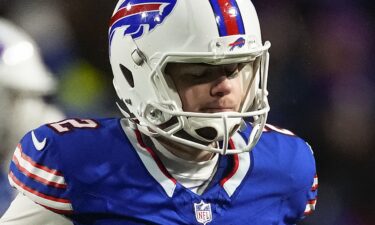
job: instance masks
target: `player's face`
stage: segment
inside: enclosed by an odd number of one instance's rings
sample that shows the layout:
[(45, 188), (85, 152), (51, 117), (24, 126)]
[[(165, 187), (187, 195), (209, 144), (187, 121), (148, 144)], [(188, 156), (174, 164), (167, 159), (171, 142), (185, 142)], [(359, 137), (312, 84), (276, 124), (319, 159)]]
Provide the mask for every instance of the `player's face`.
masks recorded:
[(172, 63), (167, 65), (166, 72), (171, 78), (181, 99), (184, 112), (199, 112), (210, 113), (236, 111), (239, 110), (244, 93), (243, 89), (242, 80), (238, 74), (238, 71), (242, 69), (242, 64), (211, 65), (205, 64)]

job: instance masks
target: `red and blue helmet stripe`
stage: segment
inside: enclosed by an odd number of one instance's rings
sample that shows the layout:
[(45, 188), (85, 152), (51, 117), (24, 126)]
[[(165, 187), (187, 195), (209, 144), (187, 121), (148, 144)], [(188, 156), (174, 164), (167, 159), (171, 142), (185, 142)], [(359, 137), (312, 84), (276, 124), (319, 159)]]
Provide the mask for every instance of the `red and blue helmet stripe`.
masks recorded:
[(214, 12), (215, 18), (217, 24), (218, 30), (220, 36), (227, 36), (232, 35), (245, 34), (244, 24), (242, 18), (239, 8), (237, 4), (236, 0), (209, 0), (211, 5)]

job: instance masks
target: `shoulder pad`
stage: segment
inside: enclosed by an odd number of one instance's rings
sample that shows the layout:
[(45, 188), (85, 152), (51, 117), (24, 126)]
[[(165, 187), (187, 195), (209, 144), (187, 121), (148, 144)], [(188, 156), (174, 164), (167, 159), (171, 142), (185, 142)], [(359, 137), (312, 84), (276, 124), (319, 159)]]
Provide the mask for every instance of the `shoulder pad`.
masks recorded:
[[(44, 125), (27, 133), (21, 140), (16, 148), (10, 165), (9, 180), (12, 186), (35, 202), (50, 210), (60, 213), (67, 214), (72, 212), (72, 206), (68, 196), (68, 187), (64, 171), (64, 163), (61, 156), (63, 154), (70, 154), (70, 152), (75, 150), (73, 143), (77, 146), (81, 143), (84, 144), (81, 137), (87, 137), (88, 133), (86, 129), (96, 129), (100, 127), (99, 122), (91, 119), (68, 119), (58, 122)], [(87, 132), (82, 132), (84, 128)]]

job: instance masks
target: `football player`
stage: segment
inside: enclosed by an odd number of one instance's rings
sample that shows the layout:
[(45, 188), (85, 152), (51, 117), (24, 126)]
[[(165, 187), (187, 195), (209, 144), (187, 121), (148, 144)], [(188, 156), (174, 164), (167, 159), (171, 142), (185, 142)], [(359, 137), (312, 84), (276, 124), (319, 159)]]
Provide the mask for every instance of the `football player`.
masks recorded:
[[(8, 183), (6, 178), (6, 174), (13, 151), (10, 151), (21, 137), (29, 130), (44, 123), (61, 120), (65, 117), (62, 112), (54, 106), (45, 102), (43, 96), (53, 94), (56, 82), (53, 76), (47, 69), (42, 62), (36, 45), (29, 35), (21, 29), (7, 20), (0, 18), (0, 144), (0, 161), (2, 162), (0, 170), (0, 183), (3, 181)], [(2, 214), (11, 201), (4, 196), (10, 196), (6, 185), (1, 185), (0, 210), (0, 214)]]
[[(31, 131), (23, 137), (16, 149), (10, 166), (9, 181), (20, 193), (3, 218), (1, 224), (11, 224), (12, 220), (19, 224), (59, 224), (71, 222), (75, 224), (246, 224), (260, 225), (271, 224), (295, 224), (314, 209), (317, 195), (317, 180), (313, 153), (305, 142), (290, 131), (266, 124), (269, 107), (267, 99), (267, 79), (270, 42), (262, 43), (258, 17), (251, 1), (245, 0), (120, 0), (117, 5), (110, 22), (109, 33), (109, 54), (114, 76), (113, 83), (120, 101), (118, 105), (125, 118), (89, 119), (70, 119), (45, 125)], [(42, 214), (47, 210), (57, 213), (49, 218)], [(22, 205), (28, 205), (28, 210), (22, 210)]]

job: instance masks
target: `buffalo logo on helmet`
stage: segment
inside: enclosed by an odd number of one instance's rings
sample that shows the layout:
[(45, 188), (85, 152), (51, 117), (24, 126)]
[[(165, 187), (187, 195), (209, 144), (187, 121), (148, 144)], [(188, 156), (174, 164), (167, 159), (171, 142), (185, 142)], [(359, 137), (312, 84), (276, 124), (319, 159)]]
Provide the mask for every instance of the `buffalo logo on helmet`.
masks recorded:
[(229, 44), (229, 46), (230, 48), (231, 46), (230, 51), (233, 51), (235, 47), (237, 47), (242, 48), (245, 44), (245, 39), (241, 37), (239, 38), (235, 41), (234, 42)]
[(125, 27), (124, 36), (130, 35), (133, 39), (141, 37), (145, 32), (149, 32), (153, 30), (158, 25), (162, 23), (165, 19), (171, 12), (175, 5), (177, 0), (125, 0), (119, 7), (112, 17), (110, 21), (109, 35), (110, 43), (113, 37), (115, 30), (121, 27)]

